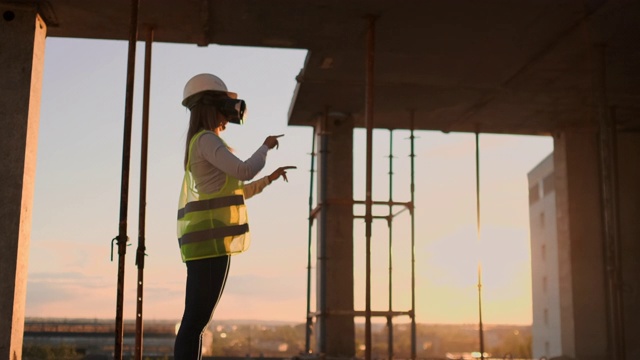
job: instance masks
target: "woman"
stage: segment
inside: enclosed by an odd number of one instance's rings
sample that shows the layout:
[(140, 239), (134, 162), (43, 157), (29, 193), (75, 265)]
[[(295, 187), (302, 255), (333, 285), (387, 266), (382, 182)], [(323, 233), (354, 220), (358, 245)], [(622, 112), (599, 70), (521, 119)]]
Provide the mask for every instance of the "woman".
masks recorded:
[(185, 309), (175, 343), (174, 356), (176, 360), (201, 359), (201, 341), (204, 330), (209, 322), (223, 291), (229, 269), (230, 255), (244, 252), (249, 246), (249, 229), (244, 201), (258, 193), (281, 176), (286, 180), (286, 170), (294, 167), (281, 167), (269, 175), (251, 183), (244, 184), (243, 181), (252, 179), (265, 165), (267, 152), (277, 146), (280, 135), (267, 137), (264, 142), (248, 160), (242, 161), (232, 154), (220, 135), (229, 122), (240, 124), (244, 121), (245, 102), (236, 98), (238, 94), (228, 91), (222, 79), (210, 74), (199, 74), (190, 79), (185, 86), (182, 104), (191, 110), (184, 160), (185, 172), (180, 198), (178, 216), (178, 235), (182, 258), (187, 267)]

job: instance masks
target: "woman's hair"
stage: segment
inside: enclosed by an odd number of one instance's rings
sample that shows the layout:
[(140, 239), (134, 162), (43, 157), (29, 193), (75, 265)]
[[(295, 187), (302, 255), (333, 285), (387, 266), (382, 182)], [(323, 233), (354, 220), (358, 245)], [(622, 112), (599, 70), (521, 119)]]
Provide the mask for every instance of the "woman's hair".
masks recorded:
[(189, 127), (187, 132), (186, 141), (184, 161), (184, 166), (186, 170), (189, 154), (189, 147), (191, 140), (196, 134), (202, 130), (212, 130), (216, 128), (220, 125), (217, 115), (218, 110), (215, 104), (215, 100), (226, 97), (226, 94), (215, 92), (206, 92), (196, 94), (189, 98), (186, 105), (190, 110), (190, 114)]

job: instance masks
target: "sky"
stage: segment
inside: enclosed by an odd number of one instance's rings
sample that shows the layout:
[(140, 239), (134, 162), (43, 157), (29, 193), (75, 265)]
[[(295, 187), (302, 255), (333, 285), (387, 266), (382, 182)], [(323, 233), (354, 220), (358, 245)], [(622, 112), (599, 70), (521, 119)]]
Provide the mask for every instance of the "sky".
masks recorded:
[[(225, 291), (213, 319), (305, 322), (309, 199), (316, 203), (315, 187), (310, 193), (312, 128), (287, 126), (287, 116), (296, 83), (295, 78), (303, 66), (306, 50), (154, 43), (153, 47), (146, 216), (146, 262), (144, 282), (144, 319), (179, 319), (183, 310), (186, 267), (180, 260), (175, 221), (182, 169), (188, 112), (180, 103), (185, 82), (194, 75), (205, 72), (217, 75), (248, 104), (248, 117), (244, 126), (229, 125), (222, 136), (242, 160), (250, 156), (268, 135), (284, 134), (278, 150), (270, 151), (265, 168), (257, 177), (265, 176), (280, 166), (298, 166), (288, 173), (289, 183), (279, 180), (248, 201), (253, 244), (247, 252), (233, 257)], [(90, 318), (107, 319), (115, 317), (118, 262), (116, 245), (111, 262), (112, 239), (118, 235), (119, 227), (127, 52), (125, 41), (48, 38), (46, 45), (26, 308), (26, 317)], [(482, 266), (483, 319), (485, 323), (531, 324), (531, 277), (528, 220), (528, 188), (526, 174), (553, 150), (553, 139), (545, 137), (480, 134), (481, 234), (476, 232), (475, 134), (417, 131), (415, 189), (416, 318), (419, 323), (475, 323), (478, 318), (477, 264)], [(128, 214), (129, 245), (126, 258), (124, 318), (135, 319), (136, 278), (135, 256), (138, 240), (138, 224), (144, 43), (139, 42), (137, 48)], [(393, 220), (393, 309), (410, 309), (411, 250), (410, 217), (406, 211)], [(385, 310), (388, 306), (388, 227), (379, 221), (373, 223), (372, 250), (372, 310)], [(397, 130), (392, 133), (394, 162), (393, 197), (395, 201), (410, 201), (409, 131)], [(389, 200), (389, 130), (375, 130), (373, 200)], [(355, 309), (364, 310), (365, 288), (364, 221), (354, 220)], [(363, 129), (354, 130), (354, 199), (365, 200), (365, 134)], [(374, 214), (386, 215), (387, 207), (374, 209)], [(354, 206), (355, 214), (364, 214), (364, 207)], [(312, 240), (315, 257), (315, 225)], [(312, 311), (316, 302), (312, 291)]]

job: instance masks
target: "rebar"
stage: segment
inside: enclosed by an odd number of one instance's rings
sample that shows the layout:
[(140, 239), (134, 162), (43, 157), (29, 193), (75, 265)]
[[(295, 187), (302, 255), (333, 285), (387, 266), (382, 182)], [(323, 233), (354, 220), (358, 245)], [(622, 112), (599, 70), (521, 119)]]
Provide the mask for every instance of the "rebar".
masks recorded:
[(307, 289), (306, 318), (305, 343), (305, 353), (308, 354), (311, 352), (310, 345), (310, 341), (313, 323), (313, 317), (311, 313), (311, 277), (312, 269), (311, 265), (312, 259), (312, 229), (314, 220), (313, 203), (313, 195), (315, 159), (316, 129), (316, 127), (313, 127), (311, 156), (310, 175), (310, 184), (308, 208), (309, 212), (308, 237), (307, 277)]
[[(329, 139), (328, 128), (328, 120), (329, 116), (328, 111), (325, 111), (324, 121), (321, 126), (320, 133), (320, 151), (322, 154), (319, 164), (319, 212), (320, 218), (318, 226), (323, 230), (318, 232), (317, 247), (317, 259), (320, 265), (318, 265), (319, 271), (317, 278), (318, 283), (317, 290), (317, 309), (321, 314), (325, 314), (327, 309), (326, 304), (326, 284), (327, 280), (326, 271), (326, 237), (327, 209), (328, 159), (328, 143)], [(316, 347), (321, 354), (326, 354), (326, 325), (325, 321), (326, 317), (323, 315), (316, 318), (318, 331)]]

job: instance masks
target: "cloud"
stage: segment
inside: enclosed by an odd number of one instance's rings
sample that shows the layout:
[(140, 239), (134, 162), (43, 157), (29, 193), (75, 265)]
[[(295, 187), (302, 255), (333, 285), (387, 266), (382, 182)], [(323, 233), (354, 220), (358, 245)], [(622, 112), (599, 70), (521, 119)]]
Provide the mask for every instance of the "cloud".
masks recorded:
[(115, 291), (113, 291), (113, 284), (102, 277), (75, 272), (54, 272), (50, 273), (35, 273), (30, 275), (27, 288), (26, 316), (49, 317), (64, 317), (71, 313), (78, 317), (103, 317), (112, 312), (110, 309), (114, 308)]
[(50, 238), (46, 239), (33, 239), (30, 250), (30, 268), (42, 272), (59, 273), (73, 271), (85, 274), (88, 273), (106, 272), (110, 266), (109, 257), (109, 245), (106, 243), (99, 243), (69, 239)]

